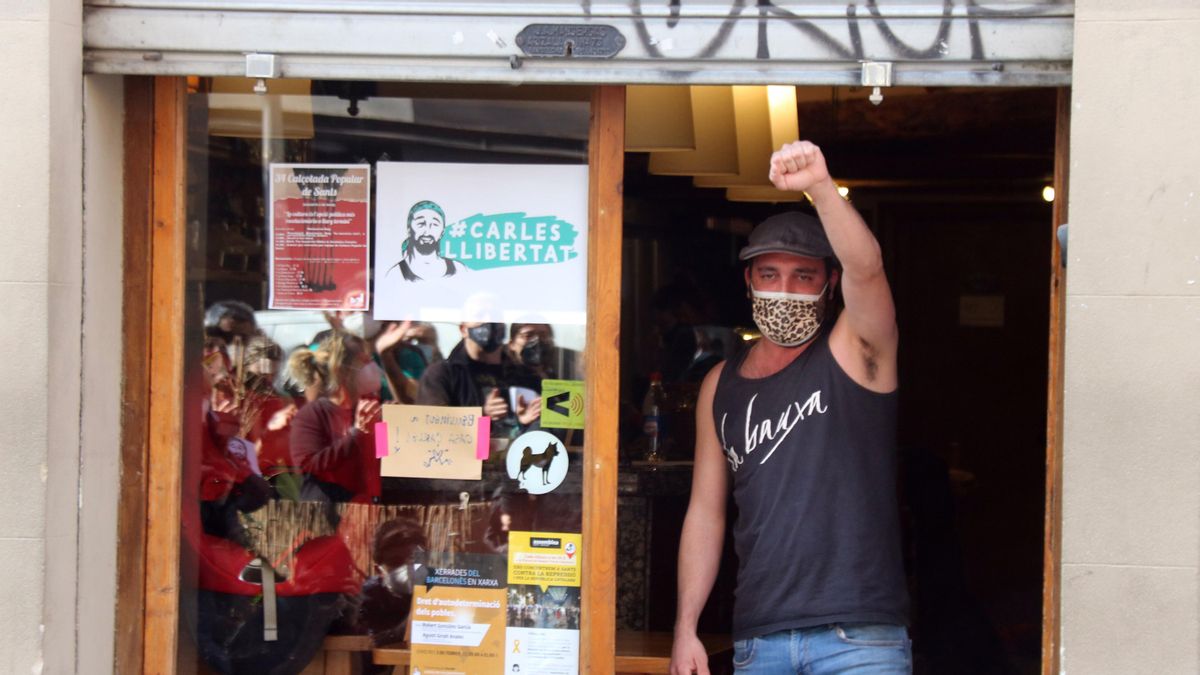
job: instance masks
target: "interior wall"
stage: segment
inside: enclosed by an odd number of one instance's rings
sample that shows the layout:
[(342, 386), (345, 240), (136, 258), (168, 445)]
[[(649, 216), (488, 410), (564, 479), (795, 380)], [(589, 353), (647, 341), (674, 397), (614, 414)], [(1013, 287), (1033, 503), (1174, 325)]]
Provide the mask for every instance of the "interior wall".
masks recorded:
[(1189, 0), (1131, 3), (1108, 0), (1076, 1), (1075, 55), (1071, 112), (1070, 236), (1068, 245), (1063, 467), (1062, 670), (1071, 674), (1200, 672), (1198, 568), (1200, 545), (1200, 420), (1195, 399), (1200, 384), (1200, 186), (1200, 130), (1194, 120), (1200, 102), (1200, 75), (1192, 66), (1200, 57), (1200, 8)]

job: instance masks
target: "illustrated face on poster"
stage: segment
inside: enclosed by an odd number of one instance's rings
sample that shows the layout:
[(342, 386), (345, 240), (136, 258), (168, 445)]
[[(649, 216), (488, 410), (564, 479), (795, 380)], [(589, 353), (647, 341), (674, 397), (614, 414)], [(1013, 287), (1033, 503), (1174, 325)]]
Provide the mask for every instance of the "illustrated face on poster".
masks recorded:
[(569, 462), (567, 452), (561, 441), (549, 432), (541, 431), (530, 431), (516, 438), (508, 447), (506, 459), (506, 467), (509, 477), (518, 481), (520, 488), (531, 494), (546, 494), (561, 485), (567, 475)]
[(375, 274), (375, 318), (381, 320), (486, 321), (583, 324), (585, 320), (587, 167), (583, 165), (523, 165), (380, 162), (377, 166)]

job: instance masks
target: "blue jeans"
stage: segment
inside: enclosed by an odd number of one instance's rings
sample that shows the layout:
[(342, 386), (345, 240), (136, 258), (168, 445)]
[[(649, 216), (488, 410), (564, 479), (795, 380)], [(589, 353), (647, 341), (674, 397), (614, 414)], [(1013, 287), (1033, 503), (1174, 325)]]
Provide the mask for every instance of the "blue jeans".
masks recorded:
[(907, 674), (912, 672), (911, 644), (904, 626), (886, 624), (844, 623), (777, 632), (734, 643), (734, 661), (735, 673), (747, 675), (774, 675)]

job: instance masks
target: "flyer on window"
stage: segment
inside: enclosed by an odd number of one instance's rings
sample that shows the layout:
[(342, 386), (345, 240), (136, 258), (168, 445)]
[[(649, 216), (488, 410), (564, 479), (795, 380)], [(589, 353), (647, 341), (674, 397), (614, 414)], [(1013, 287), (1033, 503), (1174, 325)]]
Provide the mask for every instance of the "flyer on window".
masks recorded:
[(268, 233), (269, 268), (269, 308), (276, 309), (319, 310), (366, 310), (369, 306), (369, 261), (370, 166), (363, 164), (270, 164)]
[(513, 531), (509, 535), (508, 593), (506, 622), (505, 673), (537, 673), (541, 675), (578, 675), (581, 574), (580, 551), (583, 537), (577, 533), (533, 532)]
[(526, 322), (581, 325), (585, 323), (586, 293), (588, 177), (586, 165), (525, 165), (407, 162), (381, 162), (377, 164), (377, 186), (374, 270), (375, 318), (381, 320)]
[(493, 555), (430, 553), (414, 589), (411, 614), (411, 664), (413, 675), (475, 675), (500, 672), (504, 662), (506, 598), (505, 561), (503, 556)]

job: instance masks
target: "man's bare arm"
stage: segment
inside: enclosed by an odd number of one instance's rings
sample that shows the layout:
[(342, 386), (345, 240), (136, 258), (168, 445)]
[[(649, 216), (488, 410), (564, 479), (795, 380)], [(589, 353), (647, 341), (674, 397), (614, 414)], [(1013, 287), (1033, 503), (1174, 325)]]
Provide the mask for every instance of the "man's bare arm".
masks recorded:
[(715, 581), (719, 567), (724, 538), (728, 478), (722, 451), (713, 420), (713, 397), (723, 364), (713, 368), (705, 378), (700, 389), (696, 411), (696, 441), (691, 496), (682, 531), (678, 563), (678, 602), (671, 670), (671, 675), (708, 674), (707, 653), (696, 634), (697, 622)]
[(808, 192), (832, 247), (842, 266), (841, 286), (846, 307), (841, 320), (849, 329), (849, 341), (864, 359), (851, 375), (862, 375), (874, 389), (887, 390), (895, 387), (895, 355), (898, 339), (893, 298), (884, 271), (882, 255), (878, 242), (856, 210), (838, 194), (836, 185), (830, 176), (823, 155), (817, 146), (807, 141), (799, 141), (784, 146), (772, 156), (769, 177), (778, 189)]

